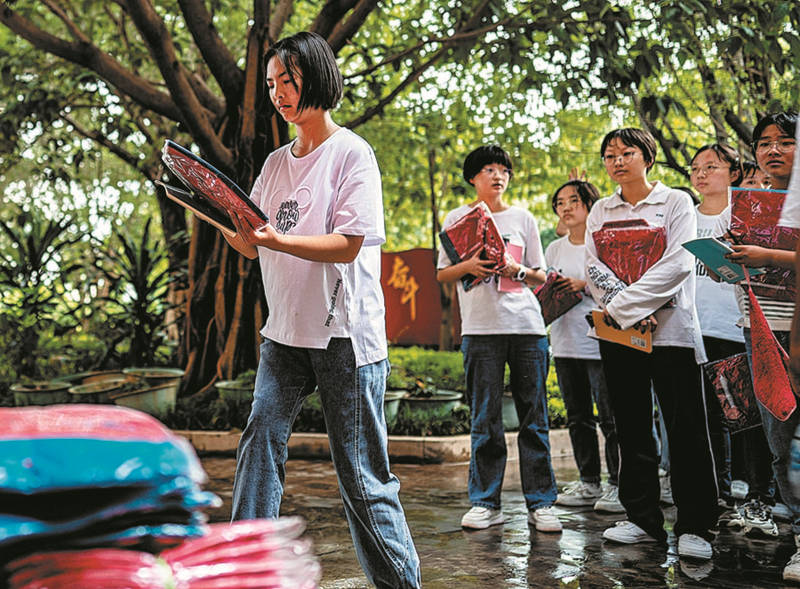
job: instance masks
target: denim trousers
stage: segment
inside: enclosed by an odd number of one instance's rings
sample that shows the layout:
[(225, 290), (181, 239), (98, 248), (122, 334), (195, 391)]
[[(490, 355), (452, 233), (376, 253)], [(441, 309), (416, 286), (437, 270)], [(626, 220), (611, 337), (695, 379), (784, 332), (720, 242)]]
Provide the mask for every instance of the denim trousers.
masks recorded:
[(287, 444), (293, 423), (305, 399), (316, 387), (319, 391), (334, 464), (346, 515), (359, 561), (368, 579), (379, 588), (416, 588), (420, 586), (419, 561), (399, 499), (399, 481), (390, 471), (387, 447), (387, 434), (383, 410), (383, 400), (389, 367), (387, 359), (357, 368), (350, 338), (333, 338), (326, 349), (311, 349), (286, 346), (266, 339), (262, 344), (251, 412), (239, 444), (233, 494), (232, 520), (278, 517), (284, 487)]
[(653, 403), (651, 385), (657, 395), (667, 433), (671, 457), (670, 478), (677, 515), (674, 531), (677, 536), (688, 532), (711, 540), (710, 530), (717, 522), (717, 485), (707, 425), (705, 401), (702, 391), (700, 371), (695, 361), (693, 348), (656, 346), (650, 354), (601, 340), (600, 347), (620, 448), (619, 498), (630, 520), (659, 541), (665, 541), (664, 516), (659, 505), (660, 495), (656, 441), (653, 435)]
[(502, 417), (502, 405), (505, 365), (509, 365), (511, 390), (521, 427), (517, 439), (522, 488), (528, 510), (551, 506), (556, 500), (556, 486), (550, 455), (546, 386), (546, 378), (549, 365), (548, 343), (545, 336), (531, 335), (466, 335), (461, 339), (467, 390), (471, 408), (471, 450), (468, 489), (471, 505), (499, 509), (507, 455)]
[[(598, 421), (605, 440), (605, 456), (609, 485), (618, 485), (619, 452), (615, 425), (601, 360), (555, 357), (554, 361), (559, 386), (566, 408), (568, 428), (575, 460), (578, 468), (581, 481), (591, 484), (600, 484), (601, 466), (597, 430)], [(598, 416), (595, 418), (594, 407), (596, 403)]]
[[(788, 507), (792, 515), (792, 532), (800, 535), (800, 498), (795, 497), (787, 477), (790, 454), (790, 448), (794, 433), (800, 422), (800, 410), (796, 409), (786, 421), (781, 421), (774, 417), (762, 404), (758, 402), (764, 432), (772, 454), (772, 467), (778, 491), (784, 504)], [(789, 331), (773, 331), (775, 336), (779, 343), (785, 350), (789, 351)], [(752, 353), (751, 332), (750, 328), (745, 328), (744, 332), (748, 361), (752, 370)]]

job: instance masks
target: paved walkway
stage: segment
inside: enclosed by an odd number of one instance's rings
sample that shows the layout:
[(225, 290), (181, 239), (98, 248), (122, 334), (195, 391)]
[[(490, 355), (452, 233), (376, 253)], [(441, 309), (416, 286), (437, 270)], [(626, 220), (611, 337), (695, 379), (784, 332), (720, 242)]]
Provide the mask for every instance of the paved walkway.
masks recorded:
[[(466, 532), (459, 527), (460, 517), (469, 506), (466, 494), (467, 463), (426, 464), (395, 464), (392, 469), (402, 482), (401, 497), (421, 560), (423, 585), (427, 589), (447, 589), (551, 587), (587, 588), (714, 587), (719, 588), (784, 587), (780, 572), (794, 549), (788, 525), (783, 523), (779, 540), (751, 539), (723, 529), (715, 544), (715, 558), (709, 563), (693, 563), (677, 559), (674, 547), (613, 545), (602, 540), (601, 532), (620, 516), (601, 516), (586, 508), (559, 509), (565, 529), (561, 534), (540, 534), (527, 525), (526, 511), (520, 492), (517, 461), (508, 462), (502, 505), (508, 523), (484, 531)], [(369, 588), (355, 557), (339, 496), (333, 467), (329, 461), (291, 460), (287, 463), (286, 490), (282, 514), (303, 516), (308, 522), (307, 536), (313, 540), (323, 568), (322, 589)], [(226, 457), (206, 457), (202, 461), (211, 479), (209, 487), (223, 498), (224, 506), (212, 514), (212, 521), (228, 520), (235, 459)], [(561, 485), (576, 479), (576, 472), (572, 460), (556, 460), (556, 475)], [(674, 519), (674, 508), (666, 510), (668, 519)]]

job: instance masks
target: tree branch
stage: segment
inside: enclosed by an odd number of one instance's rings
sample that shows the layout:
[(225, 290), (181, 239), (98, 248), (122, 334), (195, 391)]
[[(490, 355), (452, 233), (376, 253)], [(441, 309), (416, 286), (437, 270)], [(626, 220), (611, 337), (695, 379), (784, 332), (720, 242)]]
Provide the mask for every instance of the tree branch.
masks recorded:
[(51, 0), (42, 0), (42, 3), (63, 22), (69, 32), (77, 41), (89, 43), (90, 39), (84, 35), (62, 8), (62, 7), (56, 4)]
[(269, 25), (268, 35), (269, 35), (270, 44), (278, 40), (286, 23), (293, 13), (294, 5), (294, 0), (278, 0), (277, 4), (273, 10)]
[(144, 161), (139, 159), (136, 155), (126, 151), (117, 143), (112, 141), (104, 134), (97, 130), (90, 130), (85, 128), (75, 120), (68, 115), (62, 113), (61, 118), (67, 123), (80, 135), (95, 142), (105, 148), (146, 177), (151, 181), (156, 181), (157, 175), (146, 165)]
[(379, 0), (359, 0), (355, 8), (346, 21), (338, 23), (327, 38), (329, 44), (336, 55), (342, 48), (359, 29), (369, 15), (377, 6)]
[(309, 30), (317, 33), (327, 39), (333, 31), (336, 26), (346, 13), (355, 6), (358, 0), (327, 0), (325, 4), (311, 25)]
[(13, 32), (30, 43), (36, 48), (93, 71), (110, 84), (146, 108), (177, 122), (183, 122), (183, 115), (170, 97), (142, 78), (133, 74), (110, 56), (91, 43), (85, 42), (68, 42), (44, 31), (27, 19), (14, 12), (6, 2), (0, 8), (0, 21)]
[(205, 156), (220, 166), (229, 170), (233, 168), (233, 155), (216, 134), (207, 116), (206, 112), (192, 88), (185, 69), (179, 60), (173, 43), (162, 20), (157, 14), (149, 0), (126, 0), (125, 4), (161, 73), (170, 93), (181, 110), (186, 125)]
[(228, 104), (233, 105), (239, 102), (244, 85), (244, 74), (236, 64), (236, 60), (222, 40), (213, 24), (213, 20), (205, 5), (204, 0), (178, 0), (185, 21), (192, 36), (211, 73), (218, 82)]

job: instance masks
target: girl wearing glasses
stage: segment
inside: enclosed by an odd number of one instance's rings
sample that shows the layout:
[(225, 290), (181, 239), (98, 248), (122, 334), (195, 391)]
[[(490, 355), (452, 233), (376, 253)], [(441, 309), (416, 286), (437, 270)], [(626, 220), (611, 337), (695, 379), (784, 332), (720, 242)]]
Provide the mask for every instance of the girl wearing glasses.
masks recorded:
[[(586, 251), (586, 275), (591, 294), (604, 313), (606, 323), (625, 329), (633, 327), (653, 332), (653, 351), (649, 354), (623, 345), (600, 340), (600, 349), (620, 446), (619, 498), (629, 518), (604, 532), (604, 538), (618, 543), (665, 542), (664, 517), (659, 505), (660, 495), (657, 448), (653, 433), (651, 383), (659, 401), (665, 422), (671, 455), (671, 478), (674, 501), (678, 512), (674, 530), (678, 538), (678, 553), (682, 556), (708, 560), (712, 555), (710, 530), (717, 520), (717, 490), (698, 365), (706, 360), (695, 305), (694, 257), (680, 245), (696, 236), (697, 221), (690, 195), (649, 180), (648, 173), (656, 161), (657, 146), (652, 134), (637, 128), (625, 128), (610, 132), (603, 140), (600, 153), (609, 175), (619, 186), (612, 196), (598, 201), (587, 218)], [(666, 248), (662, 256), (633, 284), (624, 284), (599, 257), (593, 235), (608, 221), (623, 221), (643, 218), (651, 227), (663, 227), (666, 232)]]
[[(786, 190), (790, 182), (796, 147), (797, 112), (792, 111), (769, 114), (760, 119), (753, 131), (752, 151), (760, 168), (769, 176), (772, 189)], [(790, 454), (790, 445), (795, 429), (800, 423), (800, 411), (796, 410), (784, 421), (780, 421), (759, 403), (763, 428), (773, 457), (772, 468), (783, 503), (789, 508), (792, 527), (796, 542), (800, 542), (800, 500), (795, 496), (789, 483), (787, 470)], [(776, 267), (793, 269), (795, 262), (795, 250), (780, 250), (751, 245), (733, 245), (734, 252), (728, 255), (729, 259), (753, 267)], [(788, 351), (791, 323), (795, 308), (794, 301), (778, 300), (756, 295), (771, 330), (784, 349)], [(751, 333), (749, 327), (749, 308), (746, 295), (740, 290), (736, 296), (743, 314), (745, 342), (752, 368), (752, 356)], [(800, 548), (784, 569), (783, 575), (785, 580), (800, 581)], [(721, 233), (730, 226), (730, 214), (721, 216), (717, 233)]]
[[(700, 148), (690, 162), (692, 184), (704, 201), (697, 207), (698, 237), (707, 237), (720, 234), (717, 227), (729, 204), (729, 186), (740, 186), (744, 176), (738, 154), (727, 145), (711, 144)], [(696, 305), (700, 321), (704, 344), (709, 361), (716, 361), (745, 351), (742, 329), (735, 323), (740, 315), (734, 285), (717, 281), (708, 275), (705, 265), (697, 259), (696, 270)], [(772, 503), (771, 482), (771, 456), (762, 428), (753, 428), (738, 432), (733, 441), (744, 455), (744, 477), (749, 487), (745, 503), (738, 508), (731, 525), (740, 525), (748, 529), (757, 529), (771, 535), (777, 534), (777, 529), (768, 506)], [(731, 491), (731, 449), (732, 441), (710, 382), (706, 381), (705, 388), (711, 438), (720, 496), (728, 506), (734, 506)]]

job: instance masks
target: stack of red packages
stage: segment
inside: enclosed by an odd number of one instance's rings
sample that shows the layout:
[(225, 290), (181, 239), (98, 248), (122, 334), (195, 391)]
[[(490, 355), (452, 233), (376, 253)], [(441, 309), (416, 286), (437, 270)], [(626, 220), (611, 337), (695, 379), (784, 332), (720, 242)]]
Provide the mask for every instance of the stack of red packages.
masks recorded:
[(640, 279), (645, 272), (662, 257), (666, 249), (666, 231), (664, 227), (652, 227), (645, 219), (634, 219), (630, 220), (605, 222), (599, 230), (592, 233), (592, 235), (599, 259), (622, 281), (628, 286)]
[[(486, 204), (481, 202), (447, 228), (440, 233), (441, 244), (453, 265), (473, 257), (481, 251), (481, 259), (493, 261), (490, 271), (500, 271), (506, 264), (506, 250), (504, 242)], [(476, 276), (469, 274), (461, 278), (465, 292), (481, 281)]]
[[(785, 190), (731, 188), (731, 232), (737, 236), (742, 244), (752, 245), (781, 250), (794, 250), (800, 234), (800, 230), (778, 225), (786, 194)], [(796, 277), (793, 269), (773, 267), (767, 267), (764, 274), (751, 277), (752, 290), (758, 295), (784, 301), (794, 301), (796, 288)]]
[(301, 518), (292, 517), (272, 521), (268, 520), (247, 521), (230, 524), (213, 524), (205, 536), (184, 543), (157, 556), (145, 552), (116, 549), (97, 549), (40, 553), (13, 561), (6, 567), (9, 574), (9, 589), (67, 589), (99, 587), (113, 589), (316, 589), (320, 576), (320, 565), (311, 552), (311, 543), (298, 538), (305, 528)]
[(581, 301), (583, 297), (581, 293), (555, 289), (555, 282), (562, 277), (559, 273), (552, 269), (548, 269), (546, 281), (535, 290), (534, 293), (539, 301), (545, 325), (548, 325), (556, 319), (567, 312)]

